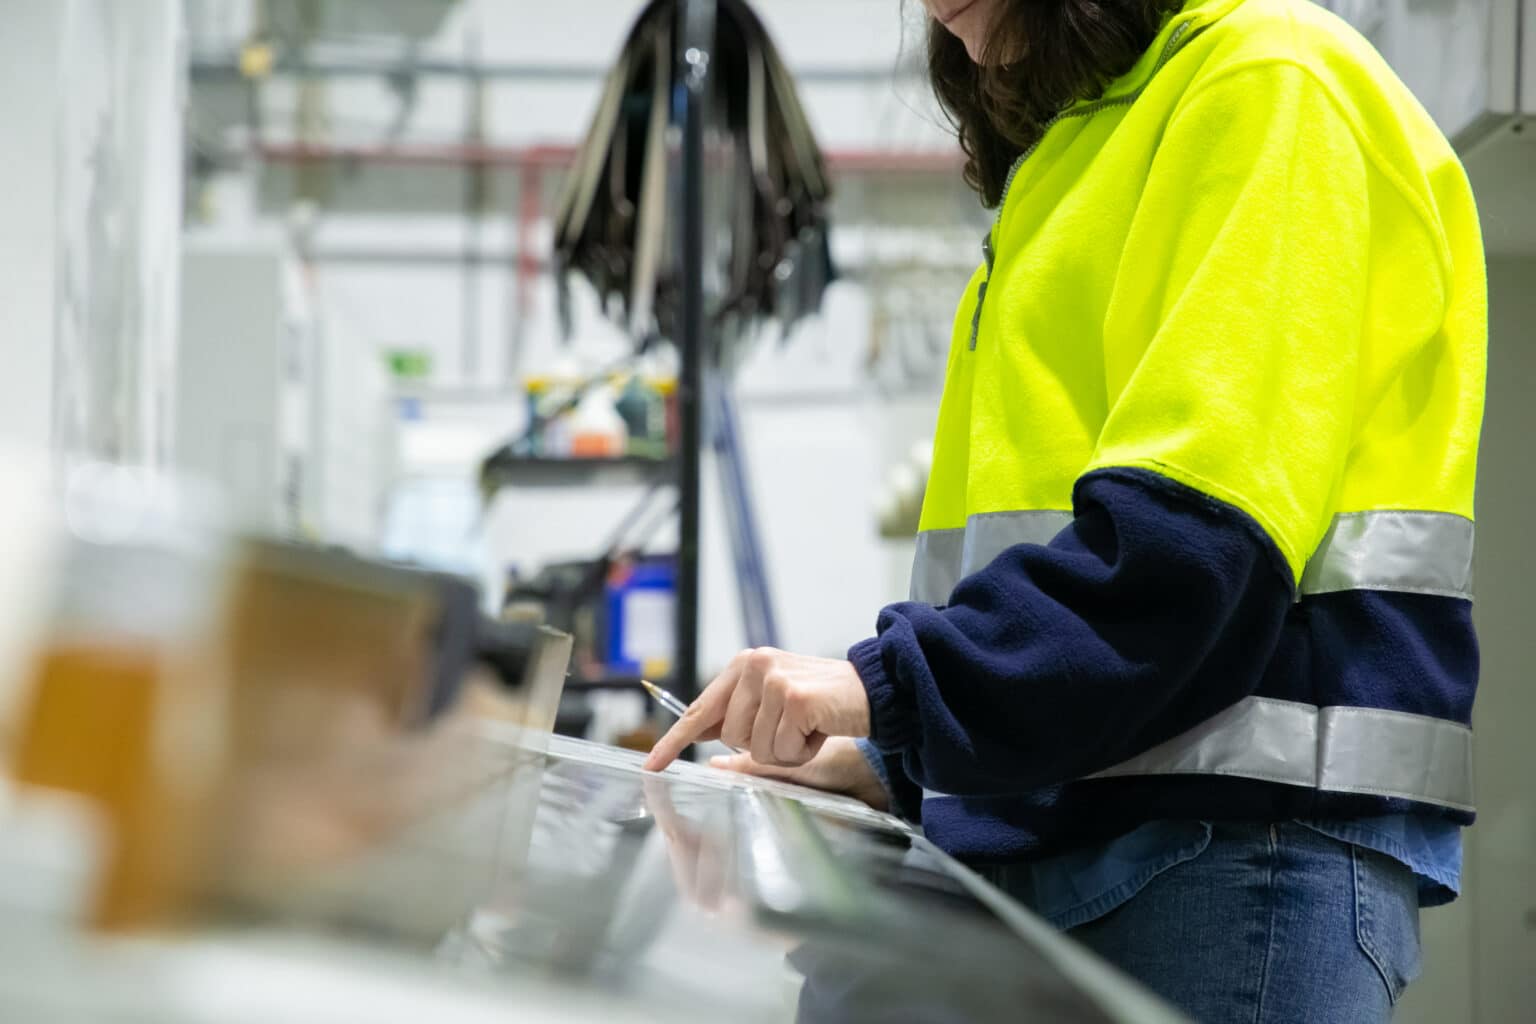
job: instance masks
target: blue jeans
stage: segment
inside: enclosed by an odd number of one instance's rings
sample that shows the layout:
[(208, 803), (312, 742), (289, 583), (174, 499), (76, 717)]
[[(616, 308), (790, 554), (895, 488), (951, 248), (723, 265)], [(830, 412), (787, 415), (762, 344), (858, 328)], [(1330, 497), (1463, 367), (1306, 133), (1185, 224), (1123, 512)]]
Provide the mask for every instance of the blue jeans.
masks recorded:
[[(1067, 933), (1199, 1021), (1253, 1024), (1366, 1024), (1389, 1021), (1393, 1005), (1420, 968), (1418, 886), (1411, 869), (1390, 857), (1327, 837), (1297, 822), (1272, 825), (1214, 823), (1209, 844), (1194, 856), (1165, 868), (1122, 904)], [(985, 871), (997, 884), (1031, 906), (1034, 895), (1028, 886), (1012, 886), (1008, 867)]]

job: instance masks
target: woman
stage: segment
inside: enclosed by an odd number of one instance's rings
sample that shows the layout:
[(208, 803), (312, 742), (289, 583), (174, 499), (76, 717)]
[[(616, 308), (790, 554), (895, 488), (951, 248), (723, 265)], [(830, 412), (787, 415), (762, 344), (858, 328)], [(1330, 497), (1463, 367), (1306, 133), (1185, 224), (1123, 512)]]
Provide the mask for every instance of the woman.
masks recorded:
[(930, 0), (932, 81), (968, 156), (967, 179), (999, 216), (958, 313), (909, 602), (890, 606), (844, 662), (760, 649), (740, 654), (655, 749), (647, 765), (661, 769), (691, 741), (717, 735), (748, 752), (725, 765), (854, 793), (919, 821), (932, 839), (1199, 1020), (1382, 1021), (1419, 968), (1418, 908), (1454, 898), (1459, 883), (1461, 827), (1472, 822), (1469, 728), (1478, 657), (1469, 611), (1473, 476), (1482, 408), (1486, 323), (1482, 252), (1471, 190), (1448, 143), (1367, 42), (1304, 0)]

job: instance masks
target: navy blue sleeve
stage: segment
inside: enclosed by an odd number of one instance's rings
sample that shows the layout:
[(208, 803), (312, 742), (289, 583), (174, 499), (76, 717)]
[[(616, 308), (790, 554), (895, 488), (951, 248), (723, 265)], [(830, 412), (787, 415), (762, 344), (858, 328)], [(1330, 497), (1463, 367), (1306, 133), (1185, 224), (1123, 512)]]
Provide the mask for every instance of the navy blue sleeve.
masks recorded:
[(906, 774), (901, 755), (882, 752), (869, 739), (859, 739), (856, 744), (861, 754), (877, 777), (888, 798), (890, 813), (914, 823), (921, 823), (922, 790)]
[(1074, 490), (1074, 521), (1047, 545), (1022, 544), (1006, 550), (983, 569), (959, 582), (946, 608), (900, 602), (881, 611), (877, 636), (854, 646), (848, 653), (870, 696), (873, 743), (887, 754), (901, 753), (907, 774), (922, 787), (958, 795), (1016, 792), (1077, 778), (1119, 763), (1181, 732), (1254, 692), (1273, 651), (1295, 589), (1289, 567), (1263, 529), (1244, 512), (1155, 474), (1134, 469), (1108, 469), (1083, 476)]

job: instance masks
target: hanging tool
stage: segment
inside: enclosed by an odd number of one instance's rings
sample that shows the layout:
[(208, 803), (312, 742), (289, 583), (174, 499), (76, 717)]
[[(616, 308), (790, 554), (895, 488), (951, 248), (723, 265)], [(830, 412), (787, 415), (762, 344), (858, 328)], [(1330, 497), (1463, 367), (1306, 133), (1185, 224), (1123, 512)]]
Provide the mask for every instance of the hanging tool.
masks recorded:
[[(708, 215), (710, 322), (732, 317), (745, 327), (777, 319), (787, 335), (795, 322), (820, 308), (823, 292), (834, 276), (827, 239), (826, 209), (832, 192), (822, 157), (787, 70), (759, 18), (743, 0), (720, 0), (711, 73), (707, 154), (713, 210)], [(580, 151), (556, 215), (555, 252), (563, 315), (569, 328), (568, 274), (579, 273), (594, 286), (604, 307), (638, 340), (656, 336), (676, 339), (680, 327), (681, 271), (675, 228), (678, 218), (677, 164), (667, 159), (678, 83), (675, 62), (677, 0), (653, 0), (638, 17), (606, 82), (589, 134)]]

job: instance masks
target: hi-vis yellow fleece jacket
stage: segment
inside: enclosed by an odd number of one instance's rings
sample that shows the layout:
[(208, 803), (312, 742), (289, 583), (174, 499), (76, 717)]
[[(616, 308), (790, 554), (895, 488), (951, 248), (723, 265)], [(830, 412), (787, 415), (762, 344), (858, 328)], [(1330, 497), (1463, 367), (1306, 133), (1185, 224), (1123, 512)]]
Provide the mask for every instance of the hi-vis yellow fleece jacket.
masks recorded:
[(1486, 332), (1484, 265), (1476, 210), (1463, 168), (1432, 120), (1366, 41), (1336, 17), (1306, 0), (1202, 0), (1171, 16), (1146, 54), (1101, 97), (1067, 108), (1016, 165), (980, 266), (957, 313), (909, 601), (884, 610), (875, 636), (849, 651), (870, 695), (874, 740), (903, 805), (942, 846), (973, 859), (1011, 860), (1118, 834), (1159, 818), (1339, 819), (1401, 814), (1454, 825), (1472, 820), (1470, 717), (1478, 663), (1470, 615), (1473, 481), (1483, 402)]

